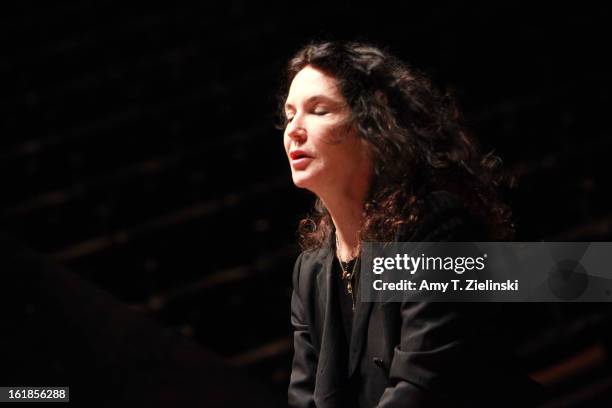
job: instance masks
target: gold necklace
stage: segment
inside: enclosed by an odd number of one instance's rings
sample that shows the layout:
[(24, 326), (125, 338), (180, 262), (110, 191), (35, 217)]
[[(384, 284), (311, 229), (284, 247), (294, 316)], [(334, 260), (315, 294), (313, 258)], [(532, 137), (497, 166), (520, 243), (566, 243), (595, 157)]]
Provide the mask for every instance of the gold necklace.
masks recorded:
[(352, 305), (353, 312), (355, 308), (354, 296), (353, 291), (352, 282), (356, 267), (357, 263), (357, 259), (353, 258), (355, 261), (351, 270), (349, 274), (348, 268), (348, 264), (352, 261), (347, 262), (347, 266), (345, 267), (338, 254), (339, 250), (339, 241), (336, 235), (336, 257), (340, 265), (342, 272), (341, 279), (347, 281), (347, 291), (351, 295)]

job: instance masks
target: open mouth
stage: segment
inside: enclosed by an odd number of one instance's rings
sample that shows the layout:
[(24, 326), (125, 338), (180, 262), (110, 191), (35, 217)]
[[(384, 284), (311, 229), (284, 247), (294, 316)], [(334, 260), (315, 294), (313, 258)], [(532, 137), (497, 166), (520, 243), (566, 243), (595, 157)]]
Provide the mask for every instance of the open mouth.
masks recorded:
[(305, 158), (312, 158), (304, 152), (302, 151), (295, 151), (291, 153), (290, 154), (290, 158), (293, 160), (297, 160)]
[(290, 153), (291, 165), (294, 170), (304, 170), (309, 164), (313, 158), (302, 151), (295, 151)]

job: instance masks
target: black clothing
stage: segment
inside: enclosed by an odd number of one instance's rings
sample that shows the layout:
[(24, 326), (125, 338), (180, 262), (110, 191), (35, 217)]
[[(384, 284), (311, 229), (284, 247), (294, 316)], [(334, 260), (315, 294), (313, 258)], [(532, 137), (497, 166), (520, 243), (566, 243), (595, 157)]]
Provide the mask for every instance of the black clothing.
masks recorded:
[[(353, 296), (348, 292), (347, 287), (347, 283), (345, 279), (342, 279), (342, 270), (339, 261), (336, 260), (333, 264), (332, 274), (334, 275), (338, 291), (338, 298), (340, 301), (340, 306), (343, 326), (345, 330), (345, 336), (348, 344), (350, 341), (352, 328), (354, 300), (354, 296), (358, 293), (356, 284), (353, 284)], [(354, 264), (357, 269), (359, 265), (355, 265), (358, 259), (354, 259), (348, 263), (348, 270), (353, 270)], [(352, 282), (356, 282), (354, 278)], [(356, 275), (358, 273), (356, 268)]]
[[(529, 406), (540, 389), (535, 383), (512, 367), (510, 349), (503, 339), (504, 322), (498, 313), (502, 304), (488, 303), (440, 303), (428, 302), (380, 303), (356, 302), (350, 338), (347, 342), (343, 324), (342, 299), (332, 272), (334, 260), (333, 237), (321, 249), (302, 252), (296, 262), (293, 275), (293, 292), (291, 304), (291, 321), (294, 328), (294, 357), (289, 389), (289, 404), (293, 407), (374, 407), (505, 406)], [(433, 193), (424, 201), (422, 220), (408, 232), (401, 231), (396, 237), (396, 241), (483, 241), (484, 235), (478, 224), (472, 221), (458, 199), (449, 193), (441, 191)]]

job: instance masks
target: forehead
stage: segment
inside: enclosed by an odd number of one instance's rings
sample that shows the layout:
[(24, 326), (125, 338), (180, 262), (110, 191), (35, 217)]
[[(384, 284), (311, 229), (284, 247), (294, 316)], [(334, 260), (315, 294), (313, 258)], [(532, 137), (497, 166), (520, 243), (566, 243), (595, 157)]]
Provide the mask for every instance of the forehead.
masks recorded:
[(294, 105), (307, 100), (313, 96), (320, 95), (339, 102), (343, 100), (343, 98), (339, 91), (337, 81), (331, 76), (316, 68), (307, 66), (296, 74), (291, 84), (287, 98), (287, 105)]

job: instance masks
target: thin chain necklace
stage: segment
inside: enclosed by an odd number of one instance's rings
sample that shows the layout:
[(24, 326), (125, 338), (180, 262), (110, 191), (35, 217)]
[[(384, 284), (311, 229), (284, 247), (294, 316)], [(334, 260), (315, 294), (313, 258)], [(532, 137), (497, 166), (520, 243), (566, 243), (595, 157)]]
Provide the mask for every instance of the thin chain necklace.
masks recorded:
[(338, 253), (339, 251), (339, 241), (336, 235), (336, 257), (339, 263), (342, 270), (341, 278), (346, 281), (347, 290), (351, 297), (352, 302), (352, 306), (353, 312), (355, 308), (355, 304), (353, 290), (353, 279), (356, 268), (357, 263), (357, 259), (353, 258), (354, 262), (353, 266), (349, 273), (348, 266), (352, 260), (346, 263), (346, 267), (344, 262), (341, 261)]

